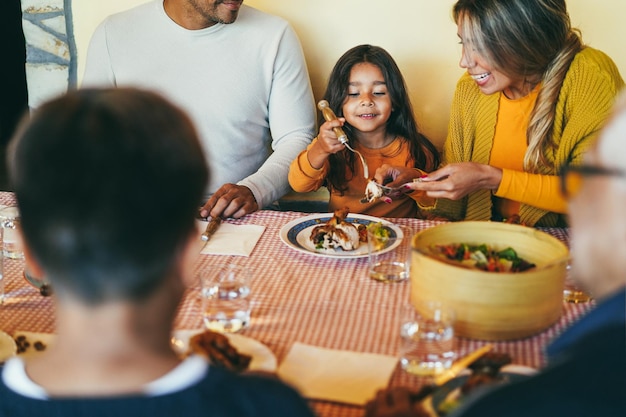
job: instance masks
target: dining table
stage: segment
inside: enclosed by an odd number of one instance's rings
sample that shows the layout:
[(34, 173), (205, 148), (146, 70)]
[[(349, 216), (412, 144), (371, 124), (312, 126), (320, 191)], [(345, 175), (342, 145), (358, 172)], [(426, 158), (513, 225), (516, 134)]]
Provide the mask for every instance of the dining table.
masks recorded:
[[(351, 258), (322, 257), (292, 248), (280, 239), (280, 232), (286, 224), (311, 214), (291, 211), (261, 210), (239, 219), (228, 219), (223, 222), (238, 225), (263, 225), (265, 229), (249, 256), (223, 255), (198, 255), (193, 272), (198, 276), (216, 264), (234, 264), (249, 267), (252, 271), (250, 295), (252, 305), (251, 322), (240, 334), (255, 340), (270, 348), (279, 365), (296, 342), (323, 348), (397, 356), (400, 343), (400, 306), (409, 302), (411, 281), (387, 283), (369, 279), (367, 257)], [(55, 333), (55, 321), (52, 297), (40, 295), (39, 290), (25, 280), (23, 260), (5, 258), (3, 267), (5, 299), (0, 308), (0, 329), (9, 334), (19, 331)], [(455, 337), (455, 353), (460, 357), (488, 343), (492, 343), (494, 351), (508, 353), (515, 363), (539, 369), (546, 365), (544, 351), (545, 346), (572, 323), (594, 306), (594, 302), (574, 304), (563, 301), (562, 315), (557, 322), (539, 334), (517, 340), (489, 342)], [(174, 325), (175, 329), (202, 329), (200, 278), (190, 285), (180, 305)], [(310, 406), (318, 416), (329, 417), (363, 416), (364, 407), (329, 401), (309, 399)], [(424, 378), (408, 374), (397, 363), (389, 381), (389, 387), (404, 386), (417, 390), (424, 382)], [(384, 218), (412, 234), (443, 223), (411, 218)], [(542, 230), (568, 244), (568, 228), (546, 228)], [(16, 205), (15, 196), (9, 192), (0, 192), (0, 205)]]

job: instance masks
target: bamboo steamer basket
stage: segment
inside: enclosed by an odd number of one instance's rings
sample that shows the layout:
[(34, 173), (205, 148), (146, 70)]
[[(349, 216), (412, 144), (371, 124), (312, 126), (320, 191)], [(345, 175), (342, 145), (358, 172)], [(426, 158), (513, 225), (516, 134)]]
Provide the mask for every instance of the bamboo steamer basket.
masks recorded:
[[(422, 302), (436, 300), (449, 304), (456, 313), (455, 332), (457, 336), (492, 341), (524, 338), (542, 331), (558, 321), (562, 313), (563, 290), (569, 251), (563, 243), (548, 234), (533, 228), (497, 222), (479, 221), (467, 221), (440, 225), (425, 230), (414, 235), (412, 241), (411, 278), (411, 302), (418, 311)], [(452, 265), (423, 253), (430, 245), (452, 243), (485, 244), (499, 250), (511, 247), (523, 258), (536, 264), (536, 268), (516, 273), (489, 272)]]

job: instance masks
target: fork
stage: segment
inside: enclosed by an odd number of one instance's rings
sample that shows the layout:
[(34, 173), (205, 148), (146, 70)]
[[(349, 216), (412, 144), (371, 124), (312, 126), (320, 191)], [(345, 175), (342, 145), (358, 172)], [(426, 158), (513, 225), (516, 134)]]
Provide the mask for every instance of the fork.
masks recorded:
[[(369, 180), (369, 173), (368, 166), (364, 158), (360, 152), (352, 148), (349, 144), (347, 136), (341, 127), (334, 127), (333, 130), (337, 136), (339, 141), (348, 149), (352, 152), (358, 155), (361, 161), (363, 167), (364, 177)], [(318, 103), (318, 108), (322, 113), (326, 121), (331, 121), (337, 119), (336, 115), (330, 107), (328, 101), (324, 100), (320, 100)]]

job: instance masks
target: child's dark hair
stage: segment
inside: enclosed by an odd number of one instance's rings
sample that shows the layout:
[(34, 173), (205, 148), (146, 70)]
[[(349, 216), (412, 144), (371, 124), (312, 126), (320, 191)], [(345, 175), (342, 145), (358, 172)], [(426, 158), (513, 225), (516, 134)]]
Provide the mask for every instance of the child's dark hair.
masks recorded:
[[(152, 294), (167, 277), (175, 273), (182, 253), (196, 230), (195, 218), (209, 174), (197, 133), (187, 114), (156, 93), (130, 88), (77, 89), (41, 105), (30, 118), (25, 118), (11, 143), (9, 171), (20, 211), (22, 232), (35, 260), (41, 265), (59, 297), (69, 294), (87, 305), (97, 305), (113, 300), (142, 300)], [(159, 196), (158, 207), (145, 208), (154, 196)]]
[[(362, 63), (370, 63), (377, 66), (381, 71), (384, 77), (390, 97), (393, 110), (386, 125), (387, 132), (402, 138), (408, 142), (411, 156), (415, 167), (427, 171), (435, 170), (440, 163), (439, 153), (435, 147), (418, 129), (404, 79), (395, 61), (387, 51), (380, 47), (364, 44), (350, 49), (340, 57), (332, 70), (324, 97), (328, 101), (330, 106), (339, 117), (343, 117), (342, 107), (347, 96), (351, 70), (356, 65)], [(345, 166), (349, 167), (353, 178), (355, 171), (356, 159), (354, 153), (345, 150), (329, 156), (330, 168), (326, 183), (327, 187), (331, 190), (342, 192), (347, 189), (347, 182), (352, 178), (347, 178)], [(353, 138), (353, 128), (347, 122), (343, 127), (352, 145)], [(322, 118), (319, 123), (324, 123)]]

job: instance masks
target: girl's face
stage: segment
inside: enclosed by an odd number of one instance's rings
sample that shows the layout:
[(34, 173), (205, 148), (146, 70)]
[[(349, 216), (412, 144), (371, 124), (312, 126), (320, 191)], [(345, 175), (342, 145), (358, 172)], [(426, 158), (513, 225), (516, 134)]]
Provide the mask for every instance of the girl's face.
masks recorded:
[(483, 94), (490, 95), (502, 91), (508, 98), (513, 99), (521, 98), (527, 95), (531, 92), (532, 88), (529, 84), (525, 83), (523, 79), (514, 79), (494, 68), (485, 59), (480, 52), (473, 47), (471, 41), (463, 38), (463, 19), (460, 19), (458, 26), (458, 36), (461, 40), (462, 48), (461, 58), (459, 66), (467, 70)]
[(391, 98), (388, 92), (386, 83), (382, 72), (378, 66), (366, 62), (357, 64), (352, 67), (350, 74), (347, 97), (344, 101), (342, 109), (346, 121), (358, 131), (365, 133), (374, 133), (386, 130), (386, 124), (392, 112), (392, 107)]

